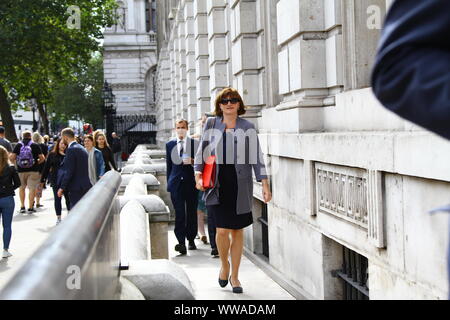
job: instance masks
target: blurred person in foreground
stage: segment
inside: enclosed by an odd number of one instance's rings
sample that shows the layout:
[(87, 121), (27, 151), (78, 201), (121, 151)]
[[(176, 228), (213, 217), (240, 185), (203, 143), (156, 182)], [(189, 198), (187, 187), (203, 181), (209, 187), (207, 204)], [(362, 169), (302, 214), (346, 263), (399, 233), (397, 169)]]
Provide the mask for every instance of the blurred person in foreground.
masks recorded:
[[(402, 117), (423, 127), (449, 140), (450, 137), (450, 1), (440, 0), (414, 1), (401, 1), (397, 0), (392, 5), (387, 15), (381, 38), (375, 63), (372, 74), (372, 87), (375, 95), (385, 107)], [(448, 259), (449, 289), (450, 287), (450, 244), (448, 245)], [(435, 212), (443, 211), (450, 212), (450, 204), (448, 206), (430, 211)]]

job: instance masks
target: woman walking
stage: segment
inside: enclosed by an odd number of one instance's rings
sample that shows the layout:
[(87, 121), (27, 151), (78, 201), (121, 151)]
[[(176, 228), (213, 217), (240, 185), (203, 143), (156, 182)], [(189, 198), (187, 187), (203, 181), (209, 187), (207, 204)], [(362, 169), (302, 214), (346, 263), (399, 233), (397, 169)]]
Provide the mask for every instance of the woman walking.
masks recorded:
[(88, 158), (89, 178), (92, 185), (94, 185), (105, 173), (105, 166), (103, 157), (102, 152), (94, 147), (94, 139), (92, 135), (86, 135), (84, 138), (84, 145), (88, 153)]
[[(49, 154), (46, 162), (43, 169), (41, 177), (41, 185), (45, 185), (47, 178), (53, 190), (54, 198), (54, 206), (57, 218), (56, 226), (61, 222), (62, 204), (62, 198), (58, 197), (57, 193), (60, 186), (58, 184), (58, 173), (61, 167), (61, 164), (65, 157), (65, 151), (67, 147), (64, 142), (59, 138), (54, 145), (53, 149)], [(70, 210), (70, 202), (66, 192), (64, 195), (67, 210)]]
[(12, 234), (12, 222), (15, 204), (14, 198), (15, 194), (14, 190), (21, 186), (20, 179), (16, 170), (15, 167), (10, 165), (8, 157), (8, 151), (2, 146), (0, 146), (0, 214), (3, 226), (3, 248), (4, 248), (2, 257), (7, 258), (13, 255), (9, 251), (9, 246)]
[[(233, 293), (242, 293), (243, 290), (239, 280), (239, 269), (243, 250), (244, 234), (244, 228), (252, 224), (253, 219), (251, 210), (252, 206), (253, 190), (252, 167), (258, 182), (262, 181), (263, 198), (266, 203), (270, 201), (272, 197), (256, 132), (253, 123), (239, 117), (245, 113), (245, 108), (240, 94), (234, 88), (225, 88), (217, 97), (215, 103), (215, 113), (216, 117), (208, 120), (205, 126), (200, 145), (195, 158), (195, 169), (197, 189), (204, 191), (202, 174), (204, 159), (210, 154), (204, 154), (207, 146), (212, 144), (207, 150), (217, 156), (216, 176), (213, 187), (205, 191), (204, 198), (208, 213), (214, 216), (216, 227), (216, 241), (222, 266), (219, 275), (219, 285), (224, 288), (230, 281)], [(231, 266), (228, 259), (231, 255)]]
[(118, 171), (114, 160), (114, 156), (112, 150), (109, 145), (106, 138), (105, 134), (101, 131), (97, 130), (94, 134), (94, 139), (95, 145), (94, 143), (95, 148), (96, 148), (101, 151), (103, 156), (105, 167), (105, 173), (113, 169), (116, 171)]

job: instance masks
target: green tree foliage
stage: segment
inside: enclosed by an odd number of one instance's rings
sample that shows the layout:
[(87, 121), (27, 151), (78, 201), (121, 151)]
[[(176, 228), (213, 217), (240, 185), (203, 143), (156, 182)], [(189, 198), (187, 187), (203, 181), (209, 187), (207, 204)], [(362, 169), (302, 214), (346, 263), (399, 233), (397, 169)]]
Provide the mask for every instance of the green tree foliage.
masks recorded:
[(101, 92), (103, 85), (103, 60), (100, 53), (90, 60), (86, 68), (72, 77), (69, 81), (61, 83), (54, 83), (53, 92), (53, 100), (48, 104), (49, 112), (56, 112), (56, 118), (66, 121), (73, 119), (81, 119), (92, 124), (98, 124), (102, 122), (103, 117), (101, 107), (103, 103)]
[[(14, 126), (11, 122), (11, 104), (17, 106), (23, 101), (30, 98), (37, 98), (39, 106), (50, 103), (55, 98), (52, 90), (56, 87), (54, 83), (62, 83), (75, 81), (74, 77), (84, 72), (92, 57), (92, 53), (98, 51), (103, 28), (114, 24), (115, 18), (114, 11), (117, 6), (115, 0), (0, 0), (0, 109), (4, 125), (7, 130), (7, 136), (15, 140)], [(73, 28), (73, 12), (67, 9), (72, 6), (76, 6), (80, 9), (79, 14), (80, 28)], [(46, 117), (40, 107), (41, 116)]]

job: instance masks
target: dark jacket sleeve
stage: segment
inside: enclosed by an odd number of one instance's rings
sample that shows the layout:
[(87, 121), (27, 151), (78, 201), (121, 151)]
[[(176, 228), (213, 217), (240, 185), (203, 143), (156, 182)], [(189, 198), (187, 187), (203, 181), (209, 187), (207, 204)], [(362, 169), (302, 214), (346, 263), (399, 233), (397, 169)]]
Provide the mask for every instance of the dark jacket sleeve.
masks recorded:
[(11, 166), (12, 173), (12, 177), (13, 187), (14, 190), (20, 187), (21, 186), (21, 182), (18, 174), (17, 171), (14, 166)]
[(44, 164), (44, 167), (41, 176), (41, 183), (45, 183), (46, 179), (47, 180), (50, 170), (50, 169), (54, 162), (54, 153), (50, 153), (47, 160)]
[(172, 168), (171, 152), (170, 143), (169, 141), (167, 144), (166, 142), (166, 173), (167, 183), (168, 183)]
[(61, 189), (65, 190), (66, 192), (67, 188), (67, 187), (73, 176), (75, 172), (76, 153), (76, 149), (74, 148), (68, 148), (66, 152), (66, 154), (64, 162), (64, 176), (61, 183)]
[(410, 1), (398, 0), (393, 3), (387, 16), (381, 39), (377, 56), (372, 75), (372, 85), (374, 93), (384, 106), (402, 117), (411, 121), (440, 135), (450, 139), (450, 46), (448, 39), (450, 31), (450, 1), (435, 0), (419, 1)]

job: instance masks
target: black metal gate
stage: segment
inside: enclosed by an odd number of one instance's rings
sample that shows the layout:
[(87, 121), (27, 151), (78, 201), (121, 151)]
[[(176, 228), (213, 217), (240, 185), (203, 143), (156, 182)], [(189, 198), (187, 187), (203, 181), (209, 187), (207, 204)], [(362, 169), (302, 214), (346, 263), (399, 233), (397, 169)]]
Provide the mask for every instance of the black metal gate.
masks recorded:
[(369, 300), (369, 289), (367, 285), (368, 279), (368, 259), (365, 257), (343, 246), (343, 263), (342, 270), (337, 271), (337, 276), (343, 281), (343, 300)]
[(139, 144), (156, 144), (156, 119), (155, 115), (146, 114), (132, 115), (119, 115), (114, 116), (113, 120), (114, 124), (114, 130), (121, 138), (122, 150), (129, 156)]
[(263, 203), (262, 204), (262, 212), (261, 217), (257, 220), (261, 223), (262, 241), (262, 247), (263, 255), (268, 258), (269, 258), (269, 242), (268, 221), (268, 208), (267, 204)]

